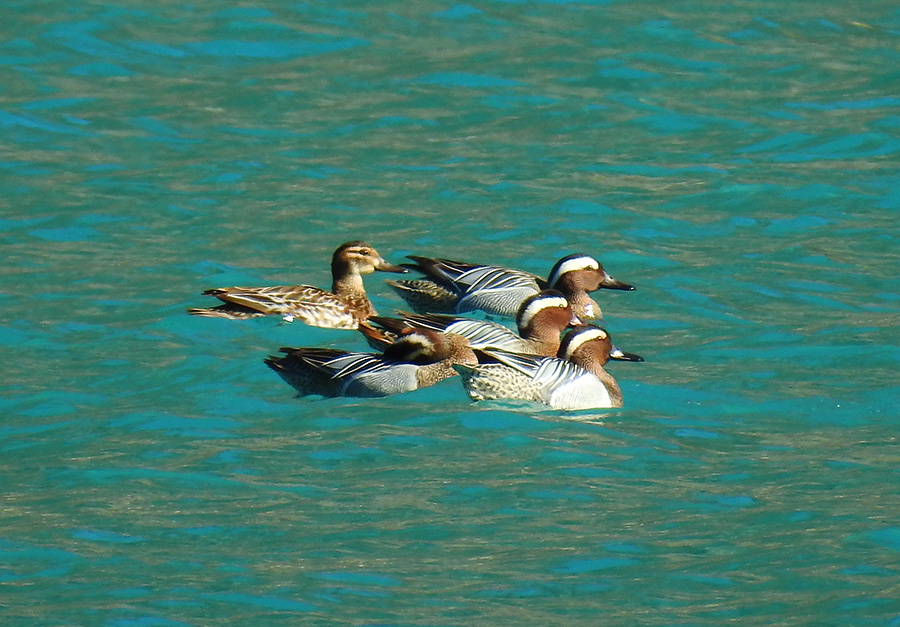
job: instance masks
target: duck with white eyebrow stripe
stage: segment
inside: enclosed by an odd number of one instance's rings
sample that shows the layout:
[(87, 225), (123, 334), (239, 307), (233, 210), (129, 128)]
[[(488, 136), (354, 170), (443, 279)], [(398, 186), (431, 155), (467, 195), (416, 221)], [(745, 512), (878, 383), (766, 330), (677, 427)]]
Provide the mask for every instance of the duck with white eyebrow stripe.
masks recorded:
[(570, 330), (561, 344), (558, 358), (532, 356), (489, 349), (478, 352), (479, 362), (478, 366), (462, 365), (453, 366), (460, 374), (467, 393), (474, 401), (509, 399), (539, 402), (558, 410), (576, 410), (621, 407), (623, 403), (622, 393), (615, 379), (602, 368), (615, 350), (633, 361), (644, 361), (639, 356), (621, 352), (614, 348), (607, 332), (600, 327), (581, 325)]
[(566, 328), (582, 322), (575, 314), (569, 301), (558, 290), (544, 290), (522, 302), (516, 318), (519, 331), (531, 350), (525, 351), (532, 354), (548, 356), (553, 355), (558, 351), (560, 344), (560, 334)]
[(602, 288), (631, 291), (635, 287), (612, 278), (595, 258), (580, 253), (565, 256), (555, 264), (547, 281), (531, 273), (499, 266), (473, 264), (445, 259), (414, 256), (409, 256), (415, 263), (402, 265), (424, 274), (426, 278), (414, 280), (396, 280), (387, 282), (417, 313), (460, 313), (479, 310), (499, 316), (513, 316), (524, 299), (542, 289), (557, 288), (572, 303), (575, 313), (581, 318), (601, 318), (602, 313), (599, 307), (586, 293)]
[(465, 337), (473, 349), (495, 348), (513, 352), (551, 356), (556, 355), (559, 345), (560, 335), (568, 326), (582, 323), (572, 312), (569, 302), (557, 290), (544, 290), (526, 299), (520, 307), (517, 319), (518, 334), (496, 322), (433, 314), (418, 315), (401, 313), (399, 318), (374, 317), (359, 327), (373, 348), (383, 349), (400, 333), (407, 328), (432, 330), (441, 333), (452, 333)]
[(582, 254), (573, 254), (559, 260), (551, 270), (548, 280), (548, 286), (562, 292), (571, 303), (575, 313), (582, 319), (597, 319), (602, 318), (602, 312), (598, 304), (588, 296), (588, 292), (592, 292), (601, 288), (628, 291), (634, 291), (634, 287), (611, 277), (597, 260), (590, 256)]

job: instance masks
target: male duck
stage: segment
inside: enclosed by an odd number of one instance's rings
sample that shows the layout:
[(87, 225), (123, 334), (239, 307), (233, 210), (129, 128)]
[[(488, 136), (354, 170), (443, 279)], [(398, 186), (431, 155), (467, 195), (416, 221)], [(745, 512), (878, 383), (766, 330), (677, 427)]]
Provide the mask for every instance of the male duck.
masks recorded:
[[(560, 333), (570, 326), (582, 323), (574, 314), (570, 304), (563, 294), (555, 290), (544, 290), (525, 299), (516, 315), (518, 334), (496, 322), (463, 318), (438, 314), (412, 314), (402, 313), (400, 318), (373, 317), (360, 329), (375, 348), (381, 348), (405, 328), (426, 329), (442, 333), (450, 333), (464, 337), (473, 349), (495, 348), (507, 351), (548, 356), (556, 355), (560, 342)], [(385, 331), (381, 336), (370, 331), (371, 322)]]
[(493, 349), (486, 349), (478, 353), (480, 363), (476, 366), (460, 364), (453, 366), (461, 375), (465, 389), (473, 400), (514, 399), (539, 402), (559, 410), (577, 410), (621, 407), (623, 403), (622, 393), (615, 379), (602, 368), (612, 356), (622, 360), (643, 361), (641, 357), (620, 351), (614, 347), (607, 332), (602, 328), (590, 325), (574, 327), (565, 337), (559, 349), (558, 358), (519, 354)]
[(407, 256), (416, 263), (403, 265), (426, 275), (426, 279), (389, 281), (389, 285), (418, 313), (459, 313), (478, 310), (501, 316), (514, 316), (523, 300), (542, 289), (551, 288), (561, 291), (572, 304), (575, 314), (582, 319), (602, 318), (602, 311), (587, 293), (601, 288), (621, 290), (634, 290), (633, 286), (612, 278), (597, 260), (585, 254), (573, 254), (562, 258), (553, 267), (546, 281), (528, 272), (498, 266), (473, 264), (445, 259), (414, 256)]
[(377, 271), (404, 273), (409, 270), (386, 262), (373, 247), (361, 241), (350, 241), (339, 246), (334, 252), (331, 265), (333, 280), (332, 291), (305, 285), (250, 288), (244, 287), (231, 287), (206, 290), (203, 294), (218, 297), (224, 304), (215, 307), (189, 309), (190, 314), (209, 317), (221, 317), (233, 319), (243, 319), (267, 315), (282, 315), (287, 322), (296, 318), (311, 326), (340, 329), (356, 329), (361, 322), (377, 313), (365, 293), (362, 276)]
[(455, 364), (477, 364), (477, 359), (464, 338), (451, 334), (444, 335), (430, 331), (412, 331), (401, 336), (381, 355), (320, 348), (281, 348), (285, 356), (268, 358), (264, 361), (302, 396), (317, 395), (328, 397), (378, 397), (412, 391), (430, 386), (457, 373), (451, 367)]

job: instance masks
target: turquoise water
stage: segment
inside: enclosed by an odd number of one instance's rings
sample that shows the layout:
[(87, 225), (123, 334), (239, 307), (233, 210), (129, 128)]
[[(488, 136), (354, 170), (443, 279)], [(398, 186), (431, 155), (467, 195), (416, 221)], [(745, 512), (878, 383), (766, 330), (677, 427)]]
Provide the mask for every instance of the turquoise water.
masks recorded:
[[(1, 8), (0, 83), (2, 281), (0, 615), (3, 625), (201, 626), (218, 625), (900, 625), (900, 502), (897, 445), (900, 163), (900, 11), (890, 2), (402, 2), (137, 3), (4, 2)], [(625, 393), (625, 409), (567, 419), (551, 412), (471, 405), (456, 382), (390, 399), (299, 400), (261, 361), (281, 345), (365, 346), (356, 334), (260, 320), (244, 323), (188, 317), (185, 308), (210, 304), (199, 291), (226, 284), (330, 283), (327, 260), (339, 242), (365, 238), (393, 262), (412, 252), (506, 264), (543, 274), (564, 253), (590, 252), (637, 292), (599, 294), (615, 342), (648, 362), (611, 366)], [(383, 313), (401, 304), (376, 275), (367, 284)]]

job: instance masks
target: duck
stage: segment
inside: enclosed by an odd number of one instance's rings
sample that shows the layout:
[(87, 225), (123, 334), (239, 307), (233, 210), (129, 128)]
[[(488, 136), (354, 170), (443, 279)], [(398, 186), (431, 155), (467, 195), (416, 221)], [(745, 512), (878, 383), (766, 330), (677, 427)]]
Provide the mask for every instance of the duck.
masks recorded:
[(371, 245), (357, 240), (343, 243), (334, 251), (331, 266), (333, 281), (331, 292), (309, 285), (262, 287), (228, 287), (205, 290), (202, 294), (217, 297), (223, 304), (209, 308), (189, 308), (190, 315), (236, 319), (245, 319), (269, 315), (278, 315), (288, 322), (298, 319), (311, 326), (338, 329), (357, 329), (360, 323), (377, 313), (365, 292), (362, 276), (377, 271), (406, 273), (409, 269), (388, 263)]
[(543, 289), (552, 288), (561, 291), (570, 302), (576, 315), (583, 320), (603, 318), (599, 305), (587, 294), (600, 288), (629, 291), (634, 290), (634, 286), (612, 278), (594, 257), (580, 253), (566, 255), (555, 263), (546, 280), (528, 272), (494, 265), (482, 265), (445, 259), (408, 255), (413, 262), (401, 265), (425, 275), (424, 279), (388, 280), (387, 284), (419, 314), (436, 313), (453, 314), (479, 310), (501, 317), (515, 316), (522, 301)]
[[(360, 329), (376, 350), (386, 345), (405, 328), (426, 329), (441, 333), (452, 333), (466, 338), (473, 349), (494, 348), (515, 352), (548, 356), (555, 356), (560, 345), (560, 335), (567, 327), (583, 323), (574, 313), (570, 303), (561, 292), (554, 290), (543, 290), (526, 298), (520, 306), (516, 318), (518, 333), (497, 322), (439, 314), (415, 314), (400, 312), (400, 318), (373, 317)], [(382, 331), (382, 335), (371, 328), (373, 324)]]
[(302, 396), (317, 395), (325, 397), (383, 397), (428, 387), (457, 374), (452, 365), (457, 364), (477, 365), (477, 358), (465, 339), (453, 334), (442, 334), (426, 330), (412, 330), (403, 334), (380, 355), (323, 348), (281, 348), (282, 356), (271, 356), (263, 361)]
[(473, 401), (507, 399), (539, 402), (556, 410), (578, 410), (616, 408), (624, 406), (622, 392), (616, 381), (603, 367), (612, 357), (627, 361), (644, 361), (639, 355), (624, 352), (615, 347), (606, 329), (593, 325), (578, 325), (568, 332), (561, 343), (557, 357), (546, 357), (516, 353), (489, 348), (478, 351), (479, 365), (459, 364), (452, 366), (461, 376), (465, 390)]

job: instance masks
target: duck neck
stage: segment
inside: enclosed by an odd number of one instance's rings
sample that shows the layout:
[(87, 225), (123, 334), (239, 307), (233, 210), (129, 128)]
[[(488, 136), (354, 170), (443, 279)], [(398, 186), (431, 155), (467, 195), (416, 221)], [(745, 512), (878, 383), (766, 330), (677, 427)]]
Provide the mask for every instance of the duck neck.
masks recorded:
[(333, 277), (332, 292), (353, 308), (360, 320), (364, 320), (376, 314), (376, 311), (367, 297), (361, 275), (347, 267), (340, 264), (332, 263), (332, 269)]
[(571, 304), (573, 311), (577, 317), (583, 320), (601, 318), (602, 316), (600, 309), (596, 302), (582, 289), (576, 289), (565, 292), (564, 293)]
[(339, 296), (365, 296), (365, 290), (361, 275), (355, 273), (352, 273), (341, 276), (336, 276), (333, 281), (332, 288), (332, 292)]
[(444, 358), (437, 362), (420, 367), (417, 371), (417, 379), (420, 387), (426, 387), (457, 374), (452, 365), (457, 364), (468, 364), (473, 365), (478, 363), (477, 357), (468, 344), (467, 340), (454, 334), (447, 334), (444, 339), (448, 343), (440, 356)]
[(523, 330), (520, 335), (534, 345), (535, 349), (535, 353), (544, 356), (555, 356), (560, 346), (560, 330), (539, 325), (532, 325)]
[(601, 366), (596, 366), (591, 372), (600, 379), (608, 391), (611, 401), (612, 407), (623, 407), (623, 396), (620, 387), (614, 378)]

